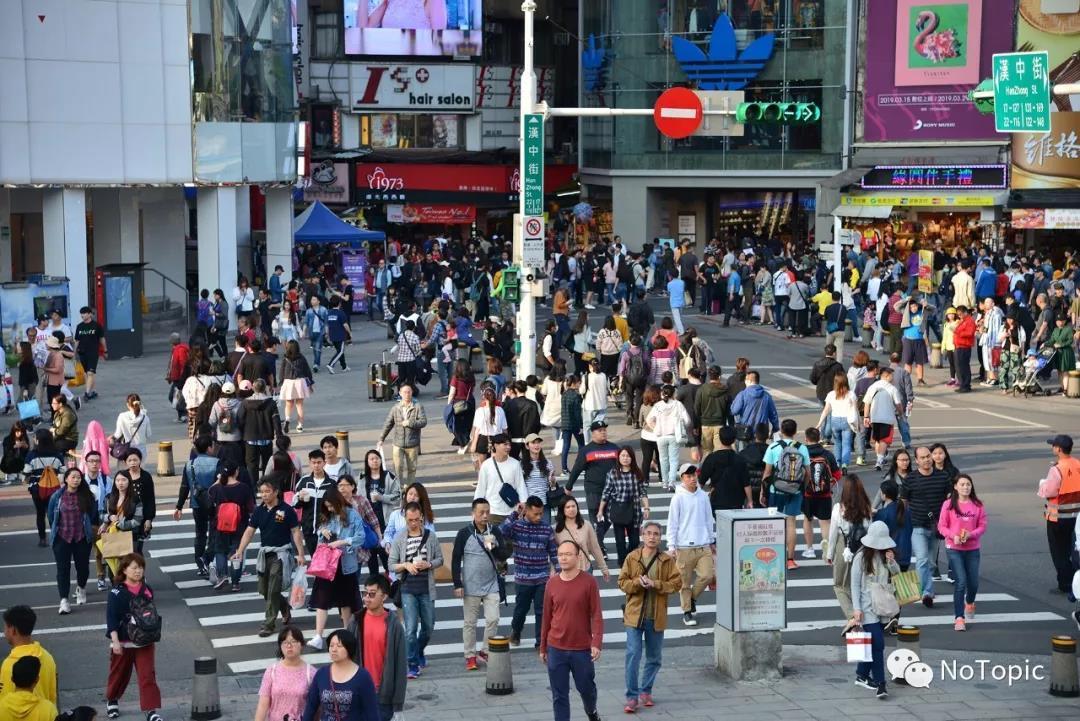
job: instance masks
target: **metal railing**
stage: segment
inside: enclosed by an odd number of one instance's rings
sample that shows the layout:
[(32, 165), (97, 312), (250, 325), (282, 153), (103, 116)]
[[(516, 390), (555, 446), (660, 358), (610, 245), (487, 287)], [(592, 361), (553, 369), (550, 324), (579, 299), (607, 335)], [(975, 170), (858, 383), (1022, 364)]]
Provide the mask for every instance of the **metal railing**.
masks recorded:
[[(171, 308), (172, 302), (166, 293), (166, 283), (171, 284), (181, 290), (184, 299), (183, 306), (185, 321), (185, 327), (189, 333), (192, 327), (191, 320), (191, 308), (192, 304), (189, 291), (186, 287), (174, 279), (167, 276), (163, 273), (155, 268), (144, 266), (143, 269), (144, 274), (148, 272), (153, 273), (161, 278), (161, 294), (162, 310), (166, 311)], [(144, 275), (144, 293), (148, 288), (148, 284), (147, 279)]]

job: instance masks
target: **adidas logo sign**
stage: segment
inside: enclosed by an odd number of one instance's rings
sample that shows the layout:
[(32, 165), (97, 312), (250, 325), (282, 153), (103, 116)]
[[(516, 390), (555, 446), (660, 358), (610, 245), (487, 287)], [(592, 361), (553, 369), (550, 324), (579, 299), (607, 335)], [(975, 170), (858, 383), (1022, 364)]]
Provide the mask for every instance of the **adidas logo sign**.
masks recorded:
[(690, 81), (697, 84), (699, 90), (741, 90), (761, 72), (773, 53), (775, 37), (772, 33), (761, 36), (749, 44), (742, 52), (738, 54), (734, 28), (728, 15), (722, 13), (716, 21), (710, 41), (707, 55), (695, 44), (683, 38), (676, 37), (672, 39), (672, 49), (677, 61)]

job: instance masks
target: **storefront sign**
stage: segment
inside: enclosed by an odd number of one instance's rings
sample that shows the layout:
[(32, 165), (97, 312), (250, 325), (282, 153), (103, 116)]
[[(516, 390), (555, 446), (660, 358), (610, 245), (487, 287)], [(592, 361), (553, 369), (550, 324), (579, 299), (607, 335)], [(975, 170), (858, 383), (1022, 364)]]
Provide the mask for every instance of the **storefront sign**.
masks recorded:
[(354, 110), (368, 110), (376, 112), (472, 112), (474, 108), (475, 88), (475, 71), (473, 65), (429, 65), (350, 63), (349, 68), (349, 103)]
[(356, 181), (358, 189), (378, 191), (388, 193), (416, 190), (507, 194), (511, 192), (511, 178), (515, 169), (511, 166), (497, 165), (426, 164), (374, 163), (362, 163), (356, 165)]
[(420, 223), (441, 224), (472, 224), (476, 219), (476, 206), (467, 205), (429, 204), (408, 204), (402, 205), (394, 204), (387, 206), (387, 219), (389, 223), (408, 224)]
[(920, 292), (929, 293), (933, 291), (933, 271), (934, 255), (933, 251), (927, 250), (920, 250), (918, 257), (919, 261), (918, 272), (918, 288)]
[(524, 164), (523, 171), (524, 215), (529, 216), (541, 216), (544, 211), (544, 116), (540, 114), (525, 114), (524, 119)]
[(786, 624), (785, 523), (783, 516), (760, 511), (721, 511), (717, 513), (717, 624), (734, 631), (782, 630)]
[(1080, 208), (1050, 208), (1040, 209), (1012, 209), (1012, 227), (1016, 229), (1080, 229)]
[(997, 199), (992, 195), (889, 195), (876, 194), (872, 195), (855, 196), (847, 195), (841, 197), (841, 204), (848, 206), (908, 206), (912, 207), (949, 206), (975, 207), (980, 206), (993, 206), (997, 204)]
[(870, 142), (996, 139), (992, 117), (981, 114), (967, 96), (970, 87), (991, 74), (992, 54), (1013, 50), (1012, 24), (999, 18), (982, 18), (983, 0), (874, 0), (874, 13), (867, 13), (863, 139)]
[(310, 177), (304, 179), (303, 198), (305, 202), (313, 202), (317, 200), (327, 204), (347, 204), (349, 200), (349, 172), (347, 163), (337, 163), (327, 160), (313, 167)]
[(1049, 132), (1051, 113), (1048, 52), (1040, 51), (995, 54), (993, 60), (994, 111), (995, 129), (1003, 133), (1026, 131)]
[(365, 313), (367, 309), (367, 298), (364, 292), (366, 275), (368, 266), (366, 253), (362, 251), (341, 251), (342, 274), (346, 276), (354, 288), (354, 295), (352, 313)]
[(932, 190), (971, 189), (1008, 189), (1007, 165), (1003, 164), (987, 165), (905, 166), (876, 166), (865, 174), (860, 182), (863, 189), (891, 189), (908, 188)]

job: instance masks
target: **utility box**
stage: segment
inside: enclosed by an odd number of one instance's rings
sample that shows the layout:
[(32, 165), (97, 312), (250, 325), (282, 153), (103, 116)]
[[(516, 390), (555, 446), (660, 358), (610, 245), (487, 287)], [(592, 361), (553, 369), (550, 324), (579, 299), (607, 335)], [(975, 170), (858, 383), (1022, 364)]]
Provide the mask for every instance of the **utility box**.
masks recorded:
[(779, 631), (786, 627), (786, 588), (785, 517), (768, 509), (724, 510), (716, 512), (717, 546), (716, 624), (731, 632), (763, 631)]
[(143, 352), (142, 298), (144, 293), (143, 282), (143, 263), (119, 263), (100, 266), (95, 270), (95, 300), (98, 322), (103, 326), (110, 359), (125, 357), (140, 357)]

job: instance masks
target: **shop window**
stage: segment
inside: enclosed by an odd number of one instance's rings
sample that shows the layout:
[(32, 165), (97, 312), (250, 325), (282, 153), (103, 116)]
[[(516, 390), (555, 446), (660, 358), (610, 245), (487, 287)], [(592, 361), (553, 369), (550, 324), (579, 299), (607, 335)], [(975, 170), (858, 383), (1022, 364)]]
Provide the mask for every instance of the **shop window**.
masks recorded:
[(314, 16), (314, 39), (312, 56), (316, 58), (334, 58), (341, 56), (341, 23), (339, 14), (335, 12), (316, 12)]
[(330, 105), (312, 105), (310, 110), (311, 116), (311, 133), (312, 149), (316, 151), (324, 151), (338, 148), (340, 144), (339, 139), (335, 137), (335, 108)]
[(462, 116), (453, 114), (412, 115), (399, 114), (372, 114), (364, 117), (363, 121), (368, 133), (368, 142), (372, 148), (389, 148), (456, 149), (462, 147), (463, 132), (461, 128)]
[(736, 31), (737, 42), (740, 48), (765, 33), (776, 33), (780, 42), (787, 42), (792, 49), (822, 47), (825, 0), (660, 0), (657, 11), (657, 31), (662, 35), (675, 34), (694, 41), (706, 42), (720, 14), (728, 14)]

